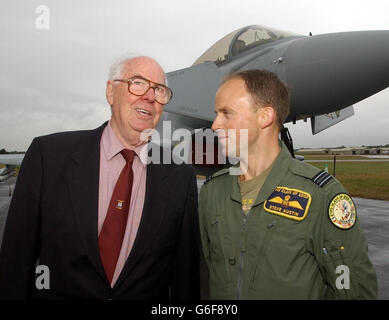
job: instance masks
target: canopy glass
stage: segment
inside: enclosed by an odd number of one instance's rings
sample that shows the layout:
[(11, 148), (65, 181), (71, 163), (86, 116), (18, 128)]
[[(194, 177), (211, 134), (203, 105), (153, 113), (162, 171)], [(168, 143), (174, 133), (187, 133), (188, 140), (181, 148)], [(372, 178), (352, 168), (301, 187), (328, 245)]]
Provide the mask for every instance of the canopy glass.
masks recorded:
[(194, 65), (210, 61), (214, 62), (218, 65), (222, 64), (231, 58), (258, 46), (271, 42), (285, 38), (298, 36), (298, 35), (290, 32), (286, 32), (258, 25), (254, 25), (252, 26), (244, 27), (234, 31), (224, 37), (218, 41), (212, 46), (202, 55), (196, 61)]

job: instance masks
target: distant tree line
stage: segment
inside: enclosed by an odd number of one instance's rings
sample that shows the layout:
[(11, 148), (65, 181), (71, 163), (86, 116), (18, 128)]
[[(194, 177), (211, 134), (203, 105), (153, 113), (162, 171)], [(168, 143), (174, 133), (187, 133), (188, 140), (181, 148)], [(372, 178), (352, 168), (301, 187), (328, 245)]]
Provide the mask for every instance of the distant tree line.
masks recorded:
[(23, 154), (26, 152), (18, 151), (7, 151), (5, 150), (7, 149), (3, 148), (1, 149), (0, 150), (0, 154)]
[[(301, 149), (339, 149), (348, 148), (343, 145), (343, 146), (332, 147), (328, 147), (310, 148), (300, 147), (302, 148), (295, 149), (295, 151)], [(389, 144), (384, 144), (386, 145), (381, 145), (367, 146), (363, 145), (359, 147), (363, 148), (389, 148)], [(356, 145), (355, 147), (357, 147)]]
[(389, 147), (389, 144), (385, 144), (387, 145), (380, 145), (370, 146), (366, 146), (362, 145), (362, 147), (373, 148), (384, 148)]

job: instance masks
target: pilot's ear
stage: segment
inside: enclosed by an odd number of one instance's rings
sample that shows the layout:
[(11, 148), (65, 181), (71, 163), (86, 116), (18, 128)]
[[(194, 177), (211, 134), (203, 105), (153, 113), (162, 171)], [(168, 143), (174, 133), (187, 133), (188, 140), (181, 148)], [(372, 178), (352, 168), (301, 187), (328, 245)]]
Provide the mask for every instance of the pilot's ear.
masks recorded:
[(261, 129), (264, 129), (272, 125), (276, 120), (276, 114), (275, 109), (269, 106), (265, 106), (260, 108), (260, 118), (259, 116), (260, 125)]
[(107, 81), (106, 90), (106, 98), (108, 103), (112, 106), (113, 104), (113, 81), (109, 80)]

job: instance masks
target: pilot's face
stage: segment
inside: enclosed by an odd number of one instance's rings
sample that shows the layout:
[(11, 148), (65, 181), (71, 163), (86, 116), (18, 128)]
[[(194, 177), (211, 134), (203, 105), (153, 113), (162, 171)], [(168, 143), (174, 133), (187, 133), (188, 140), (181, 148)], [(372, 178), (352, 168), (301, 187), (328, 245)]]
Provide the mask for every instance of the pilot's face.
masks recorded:
[[(212, 125), (212, 129), (216, 131), (221, 145), (223, 149), (224, 154), (231, 157), (240, 156), (240, 151), (243, 147), (248, 149), (256, 142), (260, 135), (259, 116), (258, 108), (256, 106), (250, 95), (247, 91), (243, 80), (235, 78), (227, 81), (220, 87), (216, 94), (215, 101), (215, 109), (216, 117)], [(245, 142), (244, 136), (241, 133), (240, 129), (247, 129), (248, 137)], [(229, 129), (236, 129), (235, 134)]]
[[(112, 108), (111, 126), (121, 142), (126, 146), (134, 146), (145, 142), (140, 140), (142, 131), (149, 129), (154, 129), (157, 125), (163, 111), (163, 105), (157, 102), (155, 99), (154, 89), (149, 89), (143, 96), (138, 96), (131, 94), (128, 90), (128, 84), (123, 82), (118, 82), (108, 81), (107, 86), (107, 99)], [(135, 75), (139, 75), (155, 83), (165, 84), (165, 76), (161, 67), (152, 59), (145, 57), (139, 57), (131, 60), (124, 66), (120, 79), (128, 79)]]

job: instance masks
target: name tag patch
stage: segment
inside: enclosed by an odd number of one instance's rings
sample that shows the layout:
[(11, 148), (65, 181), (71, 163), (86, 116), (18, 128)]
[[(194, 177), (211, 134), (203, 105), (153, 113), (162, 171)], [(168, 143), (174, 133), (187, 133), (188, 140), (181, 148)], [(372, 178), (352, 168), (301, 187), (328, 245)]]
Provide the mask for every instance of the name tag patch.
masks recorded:
[(306, 217), (311, 201), (311, 196), (309, 193), (296, 189), (292, 189), (285, 187), (278, 186), (264, 203), (264, 210), (288, 218), (298, 221), (302, 220)]

